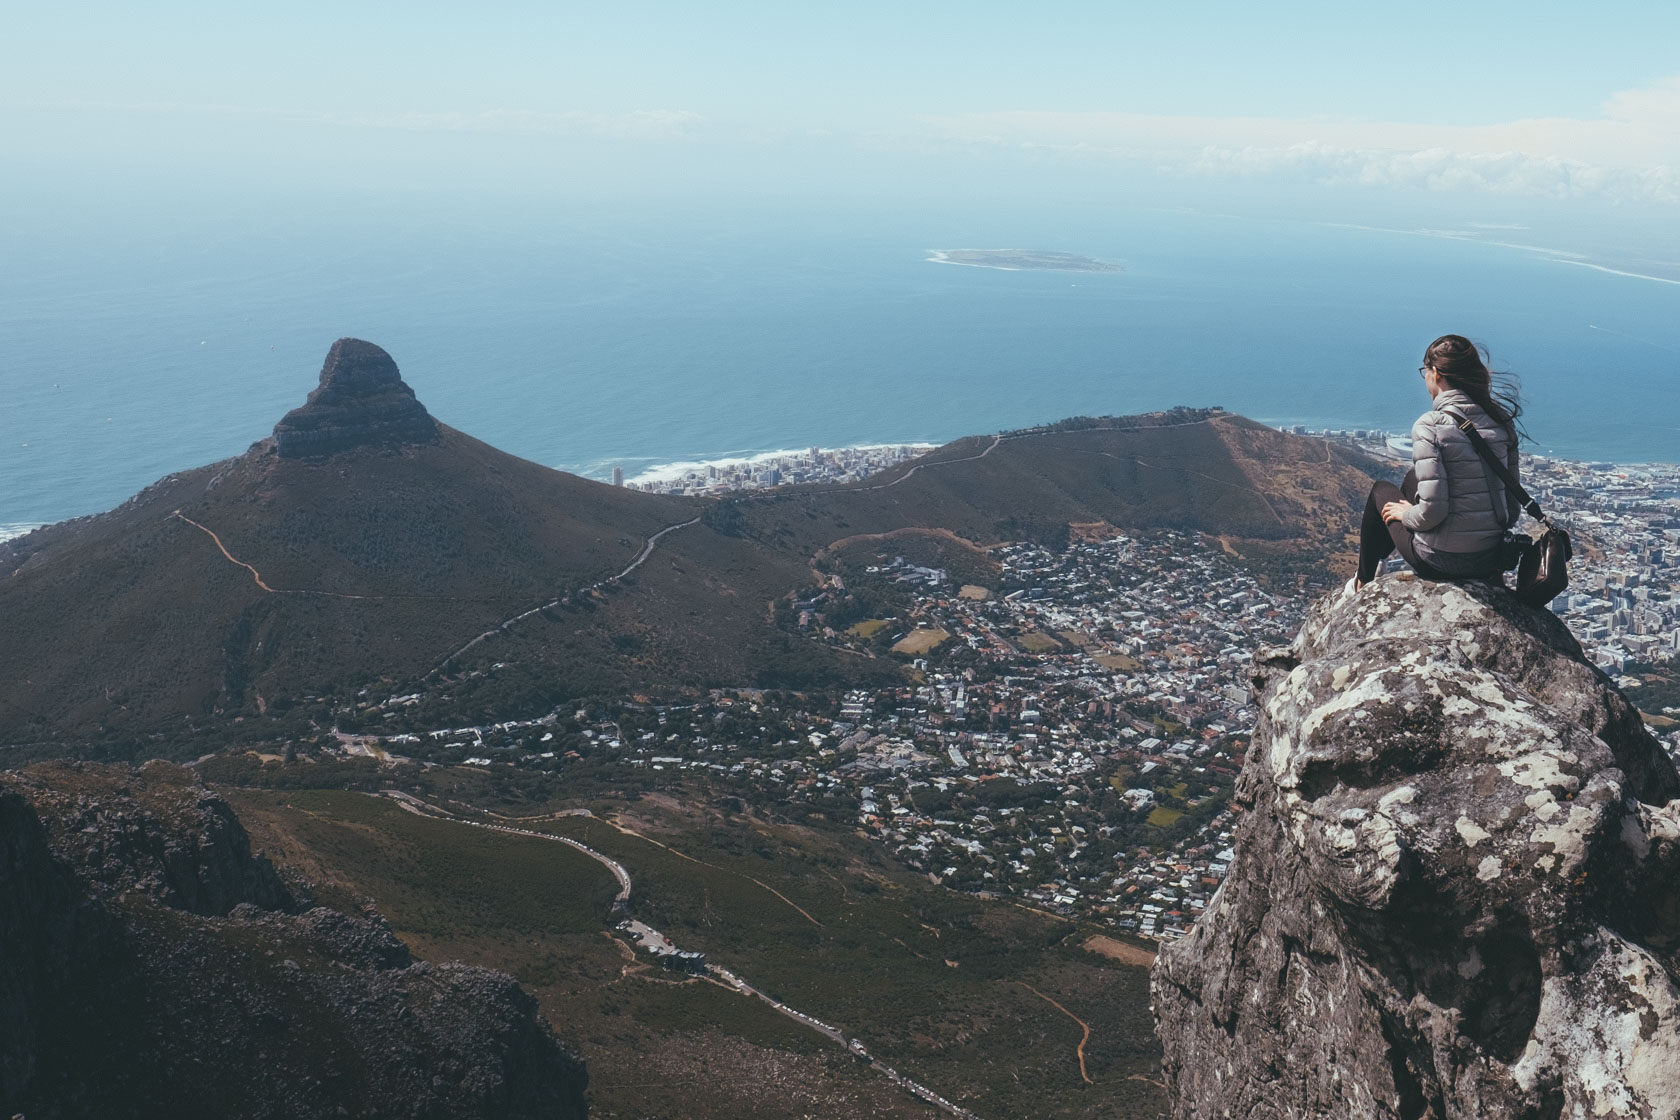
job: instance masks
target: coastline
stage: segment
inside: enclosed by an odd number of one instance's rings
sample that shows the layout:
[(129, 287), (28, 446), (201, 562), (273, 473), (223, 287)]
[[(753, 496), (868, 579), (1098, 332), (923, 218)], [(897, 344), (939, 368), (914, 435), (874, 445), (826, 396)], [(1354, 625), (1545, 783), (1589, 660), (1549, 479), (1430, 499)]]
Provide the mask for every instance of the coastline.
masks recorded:
[(926, 263), (939, 263), (965, 267), (971, 267), (1004, 271), (1026, 271), (1021, 268), (995, 264), (987, 264), (978, 262), (951, 260), (947, 251), (939, 250), (927, 250), (931, 255), (926, 258)]
[(715, 458), (664, 462), (645, 468), (634, 476), (626, 474), (626, 485), (674, 481), (696, 471), (705, 472), (708, 468), (753, 467), (770, 465), (776, 461), (808, 456), (812, 450), (828, 455), (850, 452), (888, 451), (904, 448), (919, 449), (919, 453), (935, 449), (943, 444), (928, 442), (913, 441), (904, 443), (889, 442), (854, 444), (832, 447), (790, 448), (751, 453), (729, 453)]
[[(695, 472), (706, 472), (707, 468), (722, 470), (733, 468), (769, 467), (779, 460), (806, 457), (814, 450), (823, 455), (841, 455), (846, 452), (889, 452), (898, 448), (917, 448), (917, 453), (930, 452), (943, 444), (924, 440), (909, 440), (909, 442), (843, 443), (828, 448), (806, 443), (805, 447), (782, 447), (760, 452), (720, 452), (705, 458), (672, 458), (664, 460), (647, 455), (628, 455), (618, 458), (597, 458), (591, 462), (554, 465), (554, 469), (600, 482), (612, 479), (613, 467), (623, 467), (626, 485), (656, 484), (674, 481)], [(632, 463), (648, 463), (638, 467), (632, 475)]]

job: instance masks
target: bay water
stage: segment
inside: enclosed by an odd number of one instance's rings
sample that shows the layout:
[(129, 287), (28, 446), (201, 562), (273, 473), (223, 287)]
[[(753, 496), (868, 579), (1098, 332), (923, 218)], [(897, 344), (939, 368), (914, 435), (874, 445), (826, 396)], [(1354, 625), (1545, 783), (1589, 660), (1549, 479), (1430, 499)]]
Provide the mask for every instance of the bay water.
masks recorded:
[[(3, 235), (0, 283), (0, 530), (106, 510), (156, 478), (242, 452), (310, 391), (330, 342), (348, 334), (383, 345), (436, 418), (522, 457), (594, 477), (784, 448), (944, 440), (1068, 417), (1215, 404), (1269, 423), (1406, 430), (1428, 402), (1416, 370), (1425, 344), (1443, 332), (1465, 333), (1489, 345), (1495, 365), (1520, 375), (1534, 449), (1573, 458), (1625, 462), (1680, 460), (1680, 291), (1673, 278), (1550, 250), (1515, 233), (1417, 231), (1153, 209), (1021, 214), (755, 208), (496, 206), (463, 209), (410, 200), (381, 205), (197, 209), (156, 202), (98, 216), (19, 223)], [(1116, 274), (1010, 271), (929, 263), (929, 249), (1018, 248), (1073, 252), (1123, 264)]]

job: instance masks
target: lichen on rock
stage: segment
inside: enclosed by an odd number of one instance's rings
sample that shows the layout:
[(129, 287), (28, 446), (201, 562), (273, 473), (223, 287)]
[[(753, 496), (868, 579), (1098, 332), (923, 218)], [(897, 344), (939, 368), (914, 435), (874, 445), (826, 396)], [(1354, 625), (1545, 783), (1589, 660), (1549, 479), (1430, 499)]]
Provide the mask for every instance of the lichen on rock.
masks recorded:
[(1680, 1101), (1680, 775), (1627, 701), (1551, 613), (1520, 605), (1503, 589), (1392, 578), (1317, 604), (1292, 646), (1255, 656), (1259, 720), (1235, 799), (1243, 814), (1227, 879), (1189, 935), (1160, 952), (1153, 978), (1153, 998), (1176, 1117), (1470, 1117), (1676, 1117)]

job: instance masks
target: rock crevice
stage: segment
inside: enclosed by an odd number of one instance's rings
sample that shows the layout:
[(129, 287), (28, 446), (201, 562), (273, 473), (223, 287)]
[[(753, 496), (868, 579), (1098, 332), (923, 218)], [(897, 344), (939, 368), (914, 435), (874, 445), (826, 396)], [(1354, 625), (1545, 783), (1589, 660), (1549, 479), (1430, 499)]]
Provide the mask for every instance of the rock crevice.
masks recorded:
[(1675, 1117), (1680, 1099), (1680, 775), (1625, 699), (1551, 614), (1520, 606), (1503, 590), (1395, 578), (1318, 604), (1290, 649), (1262, 651), (1255, 660), (1260, 719), (1236, 794), (1243, 813), (1228, 878), (1190, 934), (1160, 954), (1153, 978), (1154, 1002), (1176, 1116), (1464, 1118)]

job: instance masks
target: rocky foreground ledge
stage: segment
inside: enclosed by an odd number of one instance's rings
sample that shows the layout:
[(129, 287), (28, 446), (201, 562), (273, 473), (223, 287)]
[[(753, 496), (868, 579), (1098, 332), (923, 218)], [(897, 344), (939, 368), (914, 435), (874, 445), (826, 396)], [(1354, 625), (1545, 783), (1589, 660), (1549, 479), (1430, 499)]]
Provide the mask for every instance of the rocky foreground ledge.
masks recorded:
[(0, 774), (0, 1115), (24, 1114), (31, 1120), (78, 1117), (285, 1118), (367, 1117), (583, 1120), (586, 1082), (583, 1064), (552, 1037), (532, 1001), (508, 976), (482, 968), (415, 962), (377, 914), (349, 915), (310, 905), (251, 845), (232, 809), (181, 768), (153, 762), (139, 768), (53, 764)]
[(1153, 999), (1176, 1118), (1438, 1118), (1676, 1117), (1680, 1097), (1680, 778), (1633, 708), (1550, 613), (1521, 606), (1502, 590), (1390, 578), (1316, 606), (1291, 648), (1257, 655), (1255, 684), (1262, 713), (1236, 798), (1245, 811), (1227, 880), (1191, 933), (1161, 953), (1153, 974)]

